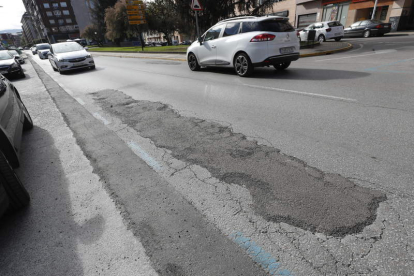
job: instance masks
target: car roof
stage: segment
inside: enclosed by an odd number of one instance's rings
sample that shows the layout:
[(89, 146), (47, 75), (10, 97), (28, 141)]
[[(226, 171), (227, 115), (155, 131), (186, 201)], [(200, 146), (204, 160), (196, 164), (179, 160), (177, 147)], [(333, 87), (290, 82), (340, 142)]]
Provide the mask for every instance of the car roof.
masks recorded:
[(239, 16), (241, 17), (236, 17), (225, 19), (220, 21), (215, 24), (216, 25), (224, 23), (233, 22), (248, 22), (246, 21), (253, 22), (257, 22), (270, 20), (275, 19), (284, 20), (288, 20), (288, 17), (274, 16), (259, 16), (261, 17), (255, 16)]
[(36, 46), (47, 45), (51, 45), (48, 43), (43, 43), (39, 44), (36, 44)]

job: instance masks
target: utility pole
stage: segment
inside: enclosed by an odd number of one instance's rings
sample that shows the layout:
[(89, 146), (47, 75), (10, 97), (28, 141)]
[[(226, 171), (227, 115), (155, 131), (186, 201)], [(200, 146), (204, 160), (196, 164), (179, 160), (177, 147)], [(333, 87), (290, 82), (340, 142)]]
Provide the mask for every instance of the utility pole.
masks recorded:
[(371, 18), (372, 21), (374, 19), (377, 6), (378, 0), (375, 0), (375, 2), (372, 15)]

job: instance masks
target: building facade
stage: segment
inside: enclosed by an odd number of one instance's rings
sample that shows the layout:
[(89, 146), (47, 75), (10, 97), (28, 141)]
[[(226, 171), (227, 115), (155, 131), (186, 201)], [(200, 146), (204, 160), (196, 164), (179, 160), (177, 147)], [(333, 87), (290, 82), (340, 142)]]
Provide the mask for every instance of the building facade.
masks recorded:
[(29, 15), (32, 16), (33, 22), (36, 28), (38, 28), (42, 38), (45, 36), (50, 43), (54, 43), (71, 39), (79, 38), (79, 28), (70, 0), (22, 0)]
[(76, 19), (79, 29), (81, 35), (87, 26), (92, 24), (92, 20), (91, 11), (94, 7), (94, 4), (92, 0), (71, 0), (72, 6)]
[(40, 32), (38, 28), (34, 25), (34, 20), (33, 20), (31, 15), (27, 12), (25, 12), (22, 17), (21, 22), (22, 24), (23, 36), (28, 44), (29, 43), (33, 44), (37, 41), (41, 40), (42, 37)]

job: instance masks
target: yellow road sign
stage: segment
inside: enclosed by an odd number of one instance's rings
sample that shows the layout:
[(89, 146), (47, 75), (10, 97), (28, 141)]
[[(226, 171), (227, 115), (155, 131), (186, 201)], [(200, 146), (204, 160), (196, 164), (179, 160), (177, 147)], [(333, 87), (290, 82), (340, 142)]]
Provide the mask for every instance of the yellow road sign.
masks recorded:
[(145, 6), (143, 5), (127, 5), (127, 10), (132, 10), (136, 9), (140, 10), (141, 9), (145, 9)]
[(145, 16), (143, 15), (130, 15), (129, 17), (128, 15), (128, 20), (134, 20), (141, 19), (145, 19)]
[(131, 15), (143, 15), (146, 13), (142, 10), (131, 10), (126, 12), (128, 13), (126, 14)]
[(131, 25), (135, 25), (146, 24), (147, 23), (146, 20), (137, 20), (133, 21), (129, 21), (130, 26)]

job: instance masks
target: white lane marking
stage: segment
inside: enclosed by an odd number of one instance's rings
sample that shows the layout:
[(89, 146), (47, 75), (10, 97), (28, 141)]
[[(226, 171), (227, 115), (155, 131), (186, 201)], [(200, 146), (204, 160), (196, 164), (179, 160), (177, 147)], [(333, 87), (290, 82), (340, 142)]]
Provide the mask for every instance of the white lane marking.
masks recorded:
[(329, 99), (333, 100), (337, 100), (351, 102), (357, 102), (357, 99), (339, 97), (321, 94), (312, 93), (306, 92), (297, 91), (271, 87), (260, 86), (254, 85), (244, 84), (242, 85), (254, 88), (265, 89), (279, 91), (285, 93), (289, 93), (301, 95), (306, 96), (317, 97)]
[(111, 123), (103, 117), (103, 116), (98, 113), (94, 112), (96, 113), (93, 113), (93, 116), (104, 123), (104, 125), (108, 125)]
[(128, 145), (136, 155), (137, 155), (142, 159), (151, 167), (156, 171), (158, 172), (161, 171), (161, 165), (146, 152), (138, 145), (135, 142), (131, 141), (127, 143)]
[(75, 98), (77, 102), (78, 101), (81, 105), (85, 105), (85, 102), (80, 98), (77, 97)]
[(356, 55), (352, 56), (348, 56), (335, 58), (327, 59), (322, 59), (316, 60), (316, 62), (325, 61), (336, 60), (349, 58), (358, 57), (367, 56), (372, 55), (383, 54), (395, 52), (398, 50), (392, 49), (388, 50), (385, 50), (375, 51), (371, 53), (367, 54)]

